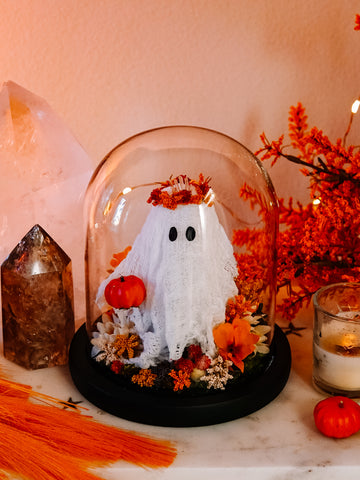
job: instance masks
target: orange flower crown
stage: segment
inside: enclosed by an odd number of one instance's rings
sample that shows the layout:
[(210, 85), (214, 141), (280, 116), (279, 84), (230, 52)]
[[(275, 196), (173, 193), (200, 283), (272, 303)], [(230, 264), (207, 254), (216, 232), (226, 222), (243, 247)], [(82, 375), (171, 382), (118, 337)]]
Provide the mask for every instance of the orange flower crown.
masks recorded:
[(147, 201), (154, 206), (161, 205), (166, 208), (173, 210), (179, 205), (198, 204), (205, 203), (209, 206), (212, 206), (213, 196), (209, 185), (210, 177), (204, 178), (204, 175), (200, 173), (198, 181), (192, 180), (186, 175), (180, 175), (174, 178), (170, 177), (168, 181), (160, 183), (160, 187), (154, 189), (151, 193)]

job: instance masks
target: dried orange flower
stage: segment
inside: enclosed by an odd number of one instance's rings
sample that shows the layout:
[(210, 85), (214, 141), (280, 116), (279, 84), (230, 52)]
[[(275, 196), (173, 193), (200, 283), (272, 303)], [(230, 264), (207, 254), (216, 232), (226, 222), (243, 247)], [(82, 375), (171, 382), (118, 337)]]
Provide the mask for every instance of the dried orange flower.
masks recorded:
[(185, 388), (183, 387), (189, 388), (191, 384), (190, 373), (186, 371), (186, 372), (179, 370), (180, 371), (170, 370), (172, 371), (168, 374), (174, 379), (174, 387), (173, 389), (175, 392), (179, 390), (183, 390)]
[(132, 248), (131, 246), (127, 246), (124, 250), (118, 253), (114, 253), (113, 256), (113, 257), (110, 261), (110, 265), (114, 268), (115, 268), (124, 260), (131, 249)]
[(133, 358), (135, 353), (135, 349), (140, 345), (140, 336), (134, 334), (129, 335), (117, 335), (115, 340), (112, 346), (119, 357), (123, 356), (124, 357), (129, 359)]
[(147, 202), (155, 206), (160, 205), (166, 208), (173, 210), (179, 205), (200, 204), (205, 201), (206, 202), (210, 188), (209, 183), (210, 178), (204, 178), (203, 174), (200, 174), (198, 181), (193, 180), (185, 175), (180, 175), (165, 182), (162, 182), (160, 187), (153, 189)]
[(235, 318), (252, 311), (253, 309), (252, 303), (246, 299), (243, 295), (237, 295), (227, 301), (226, 310), (225, 316), (226, 322), (232, 322)]
[(152, 387), (154, 384), (157, 375), (154, 373), (149, 369), (141, 369), (138, 374), (134, 375), (133, 375), (131, 379), (132, 383), (138, 384), (141, 387)]
[(243, 373), (244, 370), (244, 365), (243, 360), (255, 351), (256, 344), (259, 340), (260, 336), (251, 332), (251, 325), (247, 320), (236, 317), (232, 323), (224, 323), (214, 328), (213, 333), (215, 343), (219, 349), (219, 353), (222, 358), (232, 361)]

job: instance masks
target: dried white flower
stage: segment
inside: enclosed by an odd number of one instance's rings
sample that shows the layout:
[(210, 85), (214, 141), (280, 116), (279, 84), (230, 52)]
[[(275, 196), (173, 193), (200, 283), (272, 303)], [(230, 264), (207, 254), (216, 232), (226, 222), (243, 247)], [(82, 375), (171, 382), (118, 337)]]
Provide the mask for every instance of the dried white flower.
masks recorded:
[(255, 350), (254, 353), (260, 353), (265, 354), (269, 353), (270, 350), (268, 345), (267, 345), (263, 343), (268, 341), (266, 334), (270, 332), (271, 328), (270, 326), (266, 325), (256, 325), (252, 330), (253, 334), (254, 333), (260, 337), (258, 341), (255, 346)]
[(106, 365), (110, 365), (113, 361), (118, 360), (119, 357), (117, 356), (115, 348), (112, 346), (115, 338), (112, 339), (110, 335), (104, 334), (92, 339), (91, 342), (93, 346), (91, 354), (92, 358), (99, 362), (105, 360)]
[(269, 346), (264, 343), (268, 341), (267, 334), (270, 332), (271, 328), (269, 325), (259, 324), (260, 321), (263, 317), (263, 315), (257, 315), (253, 316), (250, 312), (247, 312), (243, 319), (249, 322), (251, 326), (251, 332), (259, 336), (260, 337), (257, 343), (256, 342), (254, 353), (268, 354), (270, 350)]
[(109, 311), (103, 313), (100, 321), (96, 323), (97, 331), (93, 332), (91, 342), (93, 346), (92, 348), (91, 355), (97, 362), (105, 361), (106, 365), (110, 365), (114, 361), (120, 359), (113, 345), (118, 335), (137, 334), (133, 320), (141, 314), (138, 308), (131, 308), (129, 309), (114, 309), (112, 315)]
[(132, 333), (138, 333), (135, 327), (135, 323), (139, 316), (141, 319), (141, 314), (139, 308), (133, 307), (129, 309), (114, 309), (113, 317), (113, 321), (116, 326), (120, 329), (120, 334), (124, 335)]
[(199, 379), (207, 383), (207, 388), (209, 389), (211, 388), (225, 390), (225, 385), (227, 384), (228, 380), (234, 378), (229, 372), (229, 368), (232, 364), (232, 362), (228, 360), (224, 360), (220, 355), (218, 357), (212, 360), (210, 367), (206, 370), (206, 374)]

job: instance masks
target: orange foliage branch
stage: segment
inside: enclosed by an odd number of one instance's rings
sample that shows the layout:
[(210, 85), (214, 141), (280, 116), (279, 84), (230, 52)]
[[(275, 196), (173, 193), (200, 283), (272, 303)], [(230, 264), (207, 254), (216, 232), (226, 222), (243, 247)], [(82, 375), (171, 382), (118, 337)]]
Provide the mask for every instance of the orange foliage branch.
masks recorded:
[[(290, 146), (284, 146), (284, 134), (277, 140), (270, 142), (263, 133), (260, 137), (263, 145), (256, 153), (263, 160), (272, 158), (272, 165), (282, 158), (301, 166), (301, 173), (309, 178), (311, 202), (307, 206), (297, 202), (296, 206), (291, 198), (286, 204), (283, 198), (279, 201), (279, 215), (280, 231), (277, 243), (277, 275), (278, 289), (286, 286), (288, 295), (278, 307), (278, 311), (290, 321), (295, 317), (301, 307), (308, 305), (314, 292), (322, 286), (331, 283), (345, 281), (360, 281), (360, 153), (358, 148), (354, 146), (345, 147), (344, 143), (340, 138), (333, 142), (320, 130), (316, 126), (309, 129), (304, 107), (299, 103), (289, 109), (289, 132)], [(289, 147), (298, 154), (286, 153)], [(242, 238), (246, 238), (246, 232), (242, 232)]]

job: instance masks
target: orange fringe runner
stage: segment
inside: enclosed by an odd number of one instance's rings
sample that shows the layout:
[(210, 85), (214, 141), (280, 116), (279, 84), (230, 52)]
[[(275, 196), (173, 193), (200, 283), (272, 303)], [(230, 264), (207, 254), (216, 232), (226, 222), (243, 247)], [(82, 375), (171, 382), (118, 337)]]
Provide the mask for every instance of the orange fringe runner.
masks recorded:
[(0, 480), (7, 479), (7, 474), (16, 474), (29, 480), (101, 480), (99, 477), (87, 471), (88, 468), (106, 466), (115, 461), (122, 460), (144, 467), (156, 468), (169, 466), (176, 457), (176, 450), (170, 442), (155, 439), (132, 432), (101, 424), (88, 416), (82, 415), (77, 411), (64, 410), (51, 405), (37, 404), (29, 401), (30, 397), (47, 402), (63, 405), (75, 406), (32, 390), (29, 386), (15, 383), (0, 378)]

